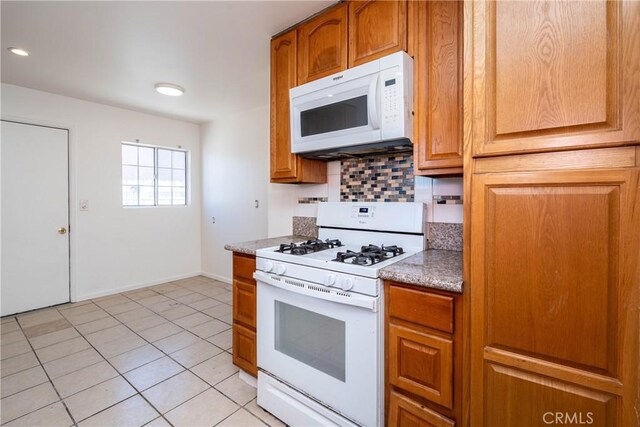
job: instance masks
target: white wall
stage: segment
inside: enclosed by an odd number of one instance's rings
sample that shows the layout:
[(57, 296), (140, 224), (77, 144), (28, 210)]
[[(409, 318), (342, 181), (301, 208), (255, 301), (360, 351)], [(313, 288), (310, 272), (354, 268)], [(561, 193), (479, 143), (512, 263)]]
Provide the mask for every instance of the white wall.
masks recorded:
[[(224, 244), (266, 238), (268, 231), (267, 213), (270, 207), (268, 195), (269, 177), (269, 105), (261, 107), (245, 111), (241, 114), (223, 117), (216, 121), (201, 125), (202, 169), (203, 186), (202, 233), (202, 269), (205, 274), (224, 281), (230, 281), (232, 276), (232, 254), (224, 249)], [(258, 200), (259, 207), (255, 208), (255, 200)], [(211, 221), (215, 216), (215, 224)]]
[[(10, 85), (2, 84), (1, 98), (2, 118), (68, 128), (70, 133), (71, 186), (70, 190), (72, 287), (72, 301), (81, 300), (119, 291), (197, 274), (201, 271), (200, 218), (201, 211), (199, 126), (195, 124), (173, 120)], [(191, 205), (183, 207), (140, 208), (122, 208), (120, 141), (133, 141), (137, 139), (142, 143), (171, 147), (179, 145), (190, 151), (191, 165)], [(78, 205), (80, 199), (89, 200), (89, 211), (79, 212)], [(157, 102), (172, 102), (169, 98), (159, 98)]]
[(462, 223), (463, 215), (463, 204), (433, 204), (433, 196), (463, 196), (463, 183), (461, 177), (445, 178), (431, 178), (420, 176), (415, 176), (415, 201), (427, 204), (427, 222), (442, 223)]
[(327, 164), (327, 184), (301, 184), (297, 185), (289, 184), (271, 184), (269, 188), (269, 237), (275, 237), (285, 235), (292, 234), (292, 222), (293, 216), (312, 217), (317, 216), (317, 204), (299, 204), (297, 199), (308, 197), (325, 197), (331, 202), (336, 202), (340, 201), (340, 161), (332, 161)]

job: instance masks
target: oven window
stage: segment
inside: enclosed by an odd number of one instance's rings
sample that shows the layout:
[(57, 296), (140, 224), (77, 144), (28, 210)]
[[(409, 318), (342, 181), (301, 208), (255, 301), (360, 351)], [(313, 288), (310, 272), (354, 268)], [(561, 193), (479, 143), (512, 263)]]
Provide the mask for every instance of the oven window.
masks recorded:
[(358, 127), (367, 125), (368, 121), (367, 99), (367, 95), (363, 95), (358, 97), (315, 108), (301, 112), (300, 123), (301, 121), (301, 135), (302, 137)]
[(305, 364), (323, 372), (345, 383), (345, 322), (275, 300), (275, 349)]

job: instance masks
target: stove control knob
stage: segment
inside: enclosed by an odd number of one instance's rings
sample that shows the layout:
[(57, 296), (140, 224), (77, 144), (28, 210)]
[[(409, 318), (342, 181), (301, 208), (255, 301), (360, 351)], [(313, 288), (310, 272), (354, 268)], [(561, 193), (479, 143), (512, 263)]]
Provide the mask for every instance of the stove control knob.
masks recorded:
[(277, 275), (282, 275), (284, 274), (286, 270), (286, 266), (283, 264), (278, 264), (275, 271)]
[(353, 279), (349, 278), (344, 278), (341, 282), (341, 288), (345, 291), (347, 291), (353, 288), (354, 282), (353, 284)]
[(269, 261), (266, 261), (264, 265), (264, 268), (266, 272), (270, 272), (272, 271), (274, 266), (273, 262)]
[(325, 278), (325, 285), (331, 287), (329, 286), (334, 286), (336, 282), (336, 276), (333, 274), (328, 274)]

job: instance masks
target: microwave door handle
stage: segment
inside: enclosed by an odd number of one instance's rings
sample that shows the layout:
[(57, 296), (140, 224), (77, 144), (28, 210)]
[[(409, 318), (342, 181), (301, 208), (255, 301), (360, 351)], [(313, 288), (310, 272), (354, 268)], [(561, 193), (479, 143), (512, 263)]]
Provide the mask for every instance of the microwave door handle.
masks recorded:
[(380, 128), (379, 110), (378, 112), (377, 99), (379, 73), (374, 76), (369, 85), (367, 100), (367, 106), (369, 114), (369, 120), (374, 130)]

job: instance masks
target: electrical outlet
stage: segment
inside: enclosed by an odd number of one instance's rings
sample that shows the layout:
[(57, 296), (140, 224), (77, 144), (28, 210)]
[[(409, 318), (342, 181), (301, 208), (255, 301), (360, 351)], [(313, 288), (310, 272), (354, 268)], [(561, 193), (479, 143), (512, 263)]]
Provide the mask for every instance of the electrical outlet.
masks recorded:
[(79, 210), (82, 211), (88, 211), (89, 209), (89, 207), (88, 200), (80, 200), (79, 205)]

